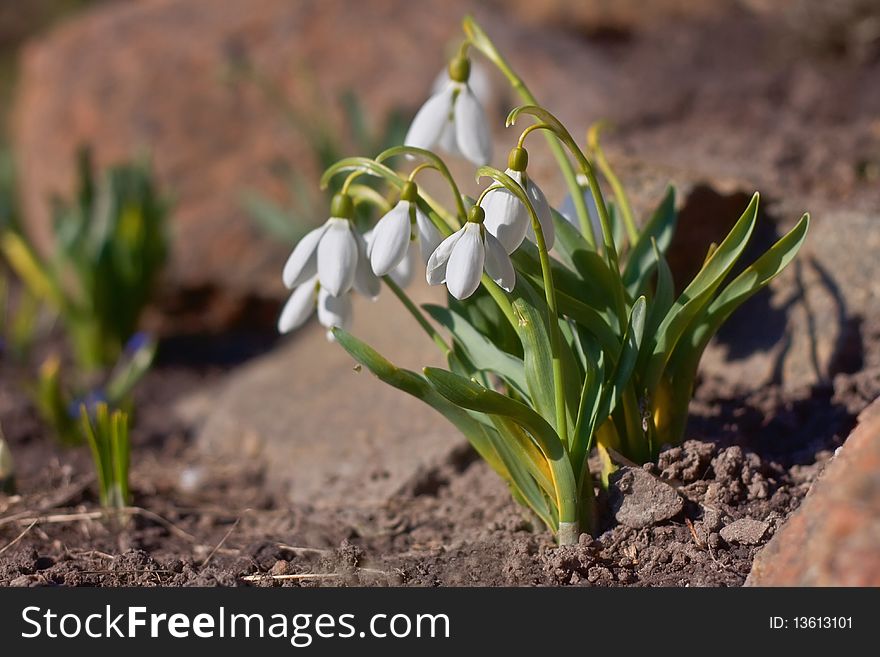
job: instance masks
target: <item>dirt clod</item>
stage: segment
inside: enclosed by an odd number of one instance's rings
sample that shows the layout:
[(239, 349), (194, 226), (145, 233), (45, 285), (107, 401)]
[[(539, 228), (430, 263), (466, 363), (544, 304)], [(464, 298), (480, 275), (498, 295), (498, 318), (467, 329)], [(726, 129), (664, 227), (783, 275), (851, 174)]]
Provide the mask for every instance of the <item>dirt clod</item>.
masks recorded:
[(729, 544), (756, 545), (760, 543), (766, 534), (770, 526), (768, 522), (760, 521), (749, 518), (742, 518), (727, 525), (720, 530), (720, 536)]
[(610, 503), (616, 520), (623, 525), (637, 529), (650, 526), (669, 519), (679, 514), (683, 507), (683, 500), (673, 487), (643, 469), (624, 466), (609, 478)]

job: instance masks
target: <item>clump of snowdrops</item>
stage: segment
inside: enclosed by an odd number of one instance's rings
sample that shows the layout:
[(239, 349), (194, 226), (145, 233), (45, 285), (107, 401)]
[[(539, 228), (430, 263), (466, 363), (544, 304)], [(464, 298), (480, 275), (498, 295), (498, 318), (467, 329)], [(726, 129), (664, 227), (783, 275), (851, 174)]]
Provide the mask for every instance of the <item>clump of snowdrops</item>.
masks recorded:
[[(642, 463), (655, 459), (661, 446), (681, 442), (700, 357), (711, 337), (736, 308), (770, 282), (794, 257), (807, 235), (808, 216), (732, 280), (726, 280), (750, 239), (758, 215), (757, 193), (724, 240), (709, 246), (701, 271), (677, 294), (665, 255), (678, 221), (673, 189), (669, 190), (649, 219), (637, 223), (621, 185), (599, 146), (597, 126), (590, 130), (586, 152), (550, 112), (543, 108), (473, 18), (464, 19), (465, 41), (448, 66), (447, 79), (417, 113), (403, 144), (371, 158), (355, 157), (341, 160), (324, 172), (324, 187), (339, 174), (348, 174), (331, 204), (329, 220), (303, 237), (284, 266), (283, 280), (294, 291), (278, 319), (282, 333), (302, 325), (315, 310), (330, 336), (382, 381), (424, 401), (450, 420), (509, 486), (513, 497), (540, 517), (562, 545), (576, 542), (580, 533), (595, 531), (595, 489), (622, 459)], [(351, 316), (351, 292), (374, 298), (385, 284), (447, 357), (448, 369), (426, 368), (421, 373), (402, 369), (347, 332)], [(492, 166), (491, 131), (480, 100), (469, 83), (473, 50), (500, 69), (524, 104), (509, 112), (507, 127), (525, 125), (510, 150), (505, 171)], [(560, 213), (552, 208), (529, 171), (527, 145), (539, 132), (545, 136), (570, 191)], [(477, 200), (464, 197), (437, 151), (463, 157), (477, 166), (476, 178), (487, 182)], [(422, 260), (428, 283), (448, 288), (447, 305), (416, 307), (403, 290)], [(441, 204), (418, 187), (418, 176), (431, 169), (447, 180), (453, 200), (452, 208)], [(384, 215), (368, 233), (360, 234), (352, 221), (357, 205), (376, 204)], [(390, 191), (386, 198), (354, 182), (363, 175), (384, 179)], [(588, 456), (597, 448), (603, 465), (597, 482), (588, 466)], [(387, 166), (403, 154), (408, 172)]]

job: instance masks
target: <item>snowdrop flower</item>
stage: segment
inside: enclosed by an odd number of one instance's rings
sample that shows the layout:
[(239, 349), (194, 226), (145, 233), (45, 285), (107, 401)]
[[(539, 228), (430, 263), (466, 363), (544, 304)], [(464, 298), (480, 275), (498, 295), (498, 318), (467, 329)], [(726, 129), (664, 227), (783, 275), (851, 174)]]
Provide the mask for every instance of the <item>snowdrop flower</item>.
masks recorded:
[(445, 283), (449, 291), (455, 298), (462, 300), (472, 295), (478, 287), (484, 270), (497, 284), (510, 293), (515, 285), (515, 271), (508, 254), (500, 242), (484, 227), (485, 212), (479, 205), (471, 207), (466, 224), (455, 233), (443, 240), (428, 260), (426, 277), (429, 284), (434, 285)]
[[(588, 185), (588, 180), (584, 174), (580, 173), (577, 176), (577, 181), (581, 191), (588, 214), (594, 230), (594, 234), (601, 235), (601, 225), (599, 221), (598, 212), (595, 201)], [(572, 196), (569, 192), (565, 198), (559, 212), (567, 221), (576, 227), (580, 228), (579, 220)]]
[(366, 260), (366, 245), (363, 238), (354, 228), (351, 222), (354, 211), (353, 201), (346, 193), (335, 194), (331, 204), (331, 217), (321, 226), (307, 233), (296, 246), (285, 265), (283, 272), (283, 282), (291, 290), (317, 275), (322, 290), (334, 297), (341, 297), (353, 287), (367, 296), (377, 296), (379, 283), (373, 274)]
[[(508, 254), (516, 250), (527, 235), (532, 242), (536, 241), (529, 213), (527, 209), (513, 193), (503, 187), (488, 191), (483, 202), (486, 215), (485, 226), (503, 245)], [(511, 151), (508, 160), (508, 167), (505, 172), (524, 189), (538, 217), (548, 251), (554, 245), (555, 233), (550, 207), (543, 192), (530, 178), (526, 172), (528, 161), (527, 151), (518, 146)]]
[(418, 190), (415, 182), (407, 181), (402, 188), (400, 200), (392, 209), (381, 218), (373, 230), (369, 241), (368, 254), (372, 270), (376, 276), (383, 276), (391, 273), (405, 261), (413, 243), (419, 245), (425, 262), (441, 242), (441, 236), (431, 221), (417, 206)]
[(488, 164), (492, 154), (491, 134), (483, 107), (468, 82), (470, 75), (470, 60), (460, 56), (452, 60), (448, 68), (448, 80), (441, 90), (430, 97), (416, 115), (404, 141), (405, 145), (431, 150), (437, 145), (449, 152), (462, 155), (478, 166)]
[[(417, 241), (412, 240), (406, 255), (401, 262), (388, 274), (391, 278), (399, 287), (404, 288), (408, 286), (412, 282), (420, 255), (424, 264), (428, 258), (424, 256), (423, 250)], [(427, 256), (430, 257), (430, 252)]]
[(328, 329), (327, 340), (335, 340), (329, 330), (335, 327), (346, 329), (350, 326), (352, 314), (352, 307), (350, 294), (346, 293), (340, 296), (334, 296), (321, 286), (317, 274), (295, 288), (285, 305), (278, 320), (278, 331), (283, 334), (290, 332), (302, 326), (309, 319), (317, 307), (318, 322)]

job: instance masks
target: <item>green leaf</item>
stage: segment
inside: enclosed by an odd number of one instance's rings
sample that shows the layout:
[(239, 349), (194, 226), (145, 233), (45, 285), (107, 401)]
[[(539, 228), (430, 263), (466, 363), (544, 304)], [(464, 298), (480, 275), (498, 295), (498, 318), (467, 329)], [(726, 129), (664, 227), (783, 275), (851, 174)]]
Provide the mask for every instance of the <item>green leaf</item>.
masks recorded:
[(676, 227), (678, 215), (675, 206), (675, 189), (670, 186), (659, 206), (641, 232), (637, 242), (629, 253), (623, 275), (624, 285), (631, 298), (635, 297), (644, 287), (647, 280), (657, 262), (652, 248), (655, 241), (660, 253), (665, 253), (672, 239)]
[(769, 284), (795, 257), (806, 239), (810, 221), (809, 214), (804, 214), (792, 230), (791, 230), (726, 286), (710, 304), (703, 316), (693, 323), (677, 348), (670, 365), (671, 369), (677, 369), (684, 363), (689, 370), (696, 368), (703, 351), (711, 338), (736, 309), (746, 301)]
[(514, 493), (514, 497), (522, 500), (526, 506), (532, 509), (550, 529), (555, 529), (556, 525), (554, 520), (555, 514), (548, 503), (548, 497), (555, 504), (555, 494), (549, 481), (544, 484), (550, 486), (549, 492), (545, 493), (542, 486), (536, 481), (534, 469), (530, 467), (530, 460), (522, 455), (518, 449), (519, 443), (516, 439), (506, 440), (506, 436), (513, 437), (516, 433), (523, 434), (523, 438), (530, 440), (517, 425), (508, 419), (497, 416), (491, 416), (498, 429), (492, 433), (491, 441), (500, 459), (506, 467), (510, 477), (508, 484)]
[(488, 414), (511, 418), (532, 434), (547, 459), (552, 462), (566, 458), (562, 442), (551, 425), (542, 416), (526, 405), (493, 390), (488, 389), (473, 381), (442, 369), (427, 367), (424, 371), (427, 379), (440, 395), (457, 406)]
[(523, 368), (523, 361), (501, 350), (459, 314), (447, 308), (430, 304), (426, 304), (421, 307), (436, 321), (450, 331), (466, 352), (475, 368), (481, 371), (490, 371), (501, 377), (523, 394), (527, 394), (528, 389)]
[[(553, 375), (553, 360), (547, 321), (549, 311), (544, 300), (531, 285), (524, 281), (519, 282), (513, 293), (512, 309), (517, 318), (516, 330), (522, 343), (524, 352), (523, 366), (530, 397), (536, 410), (545, 418), (556, 418), (555, 386)], [(576, 417), (580, 386), (575, 384), (573, 376), (577, 371), (576, 361), (569, 345), (561, 340), (560, 355), (564, 370), (567, 374), (564, 393), (568, 418), (567, 426), (573, 428)]]
[(706, 306), (715, 292), (733, 267), (747, 245), (756, 221), (759, 196), (756, 192), (743, 214), (726, 237), (693, 280), (675, 302), (659, 326), (653, 338), (651, 347), (644, 370), (645, 374), (644, 384), (649, 392), (653, 392), (676, 345), (690, 323)]
[[(602, 313), (614, 316), (614, 300), (612, 291), (617, 283), (605, 260), (585, 246), (571, 252), (573, 271), (555, 259), (551, 258), (551, 269), (556, 289)], [(540, 258), (537, 249), (530, 241), (526, 240), (511, 257), (519, 270), (535, 278), (539, 278), (541, 274)], [(560, 234), (566, 229), (560, 225), (561, 229)], [(583, 246), (587, 244), (581, 239)]]
[(588, 336), (582, 336), (580, 342), (583, 347), (583, 356), (585, 363), (585, 374), (572, 446), (572, 462), (575, 467), (587, 467), (586, 458), (592, 446), (594, 433), (597, 427), (601, 403), (603, 397), (605, 376), (605, 352)]
[(570, 318), (590, 333), (601, 344), (603, 348), (611, 352), (615, 352), (619, 343), (619, 338), (613, 328), (609, 325), (606, 317), (587, 305), (557, 290), (557, 300), (559, 312)]
[(450, 372), (435, 368), (424, 368), (425, 376), (438, 393), (457, 406), (492, 415), (497, 415), (510, 418), (530, 433), (547, 460), (552, 471), (560, 522), (574, 522), (578, 521), (577, 482), (563, 442), (546, 420), (526, 405)]
[(510, 479), (510, 475), (496, 453), (490, 433), (489, 421), (480, 422), (456, 405), (451, 404), (434, 389), (425, 379), (414, 372), (396, 367), (368, 345), (340, 328), (333, 328), (332, 332), (337, 341), (353, 358), (366, 367), (382, 381), (423, 401), (445, 417), (465, 435), (475, 449), (488, 464), (505, 479)]
[(628, 326), (610, 385), (605, 391), (606, 399), (602, 410), (603, 416), (612, 413), (623, 391), (629, 382), (637, 363), (644, 332), (646, 316), (646, 302), (645, 297), (638, 297), (631, 311)]
[(499, 415), (489, 415), (496, 429), (499, 436), (506, 445), (506, 449), (520, 461), (525, 464), (530, 475), (541, 488), (550, 496), (555, 496), (552, 479), (552, 475), (547, 460), (529, 433), (512, 419)]
[(552, 352), (545, 320), (546, 313), (542, 313), (537, 306), (535, 295), (520, 281), (514, 292), (517, 296), (512, 302), (513, 311), (517, 317), (516, 330), (521, 340), (524, 352), (523, 367), (529, 395), (536, 410), (545, 418), (554, 418), (556, 412), (553, 375)]
[(654, 243), (654, 255), (656, 260), (657, 280), (646, 323), (646, 331), (649, 335), (653, 335), (662, 320), (666, 316), (674, 301), (674, 285), (673, 276), (665, 256)]

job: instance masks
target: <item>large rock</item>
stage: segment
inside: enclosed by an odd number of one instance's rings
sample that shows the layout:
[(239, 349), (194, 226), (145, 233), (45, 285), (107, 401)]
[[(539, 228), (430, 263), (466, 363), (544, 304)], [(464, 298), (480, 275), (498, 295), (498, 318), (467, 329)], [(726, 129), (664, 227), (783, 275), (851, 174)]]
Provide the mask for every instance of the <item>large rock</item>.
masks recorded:
[[(200, 406), (204, 416), (197, 440), (205, 451), (235, 458), (261, 458), (266, 462), (269, 485), (286, 488), (292, 502), (341, 507), (379, 504), (407, 484), (417, 484), (417, 477), (440, 465), (464, 444), (464, 438), (441, 416), (421, 402), (377, 380), (367, 370), (356, 371), (355, 362), (340, 346), (326, 342), (324, 329), (313, 323), (282, 347), (238, 369), (221, 390), (206, 390), (203, 399), (184, 402), (187, 407)], [(376, 303), (357, 298), (354, 332), (395, 363), (418, 371), (422, 366), (443, 364), (437, 349), (391, 295), (385, 292)], [(416, 302), (438, 301), (439, 290), (422, 287), (413, 292)]]
[(880, 586), (880, 400), (877, 400), (860, 415), (859, 424), (814, 486), (801, 506), (756, 557), (746, 584), (754, 586)]
[[(277, 274), (287, 248), (262, 238), (241, 207), (241, 192), (252, 187), (282, 198), (284, 192), (270, 170), (279, 161), (292, 161), (300, 172), (318, 174), (303, 135), (290, 128), (283, 113), (253, 85), (225, 85), (222, 75), (234, 59), (244, 56), (294, 104), (320, 116), (344, 136), (342, 110), (332, 102), (344, 92), (354, 92), (377, 124), (394, 108), (413, 113), (428, 95), (435, 76), (444, 66), (448, 46), (461, 38), (460, 22), (470, 3), (444, 0), (355, 3), (339, 0), (289, 2), (285, 0), (148, 0), (102, 6), (30, 45), (24, 52), (13, 129), (28, 227), (44, 245), (49, 241), (48, 197), (72, 190), (75, 148), (85, 143), (93, 145), (98, 162), (105, 164), (147, 150), (152, 154), (159, 177), (176, 197), (171, 283), (188, 288), (218, 287), (242, 296), (281, 297)], [(526, 38), (493, 11), (488, 25), (493, 35), (540, 90), (555, 88), (555, 97), (569, 96), (572, 82), (579, 82), (583, 97), (576, 106), (571, 98), (567, 104), (586, 120), (598, 114), (602, 95), (588, 92), (588, 86), (611, 88), (612, 80), (574, 39), (557, 39), (542, 31)], [(510, 102), (491, 107), (491, 114), (500, 135)], [(465, 189), (475, 189), (471, 168), (461, 169)], [(528, 42), (528, 54), (512, 46)]]

